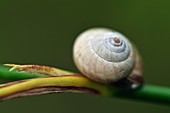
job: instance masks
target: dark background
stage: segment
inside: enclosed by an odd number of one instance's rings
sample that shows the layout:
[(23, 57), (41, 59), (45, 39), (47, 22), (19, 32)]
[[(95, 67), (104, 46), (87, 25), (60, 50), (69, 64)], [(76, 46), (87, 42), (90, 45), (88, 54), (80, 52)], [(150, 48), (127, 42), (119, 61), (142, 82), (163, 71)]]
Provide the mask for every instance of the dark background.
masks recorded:
[[(144, 62), (145, 76), (145, 82), (148, 84), (163, 85), (170, 86), (170, 78), (169, 73), (170, 59), (170, 35), (169, 37), (170, 29), (170, 2), (167, 0), (125, 0), (119, 1), (121, 0), (88, 0), (84, 1), (78, 0), (48, 0), (44, 1), (32, 0), (0, 0), (0, 63), (38, 64), (57, 67), (77, 72), (79, 72), (74, 65), (72, 58), (72, 48), (74, 40), (79, 33), (88, 28), (97, 26), (108, 27), (121, 32), (127, 36), (132, 41), (136, 44), (142, 56)], [(46, 95), (29, 97), (20, 98), (0, 103), (0, 112), (5, 113), (13, 112), (14, 113), (36, 113), (40, 112), (49, 113), (74, 113), (76, 112), (87, 113), (91, 112), (96, 113), (121, 113), (134, 112), (141, 113), (145, 112), (164, 113), (170, 112), (169, 106), (133, 101), (121, 99), (102, 97), (84, 94), (54, 94), (50, 95)]]

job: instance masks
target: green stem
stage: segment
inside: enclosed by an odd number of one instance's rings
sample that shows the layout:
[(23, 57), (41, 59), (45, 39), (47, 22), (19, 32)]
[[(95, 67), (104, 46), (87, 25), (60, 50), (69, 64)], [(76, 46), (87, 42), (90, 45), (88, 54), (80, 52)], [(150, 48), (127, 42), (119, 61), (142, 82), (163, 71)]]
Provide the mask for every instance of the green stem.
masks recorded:
[[(17, 82), (11, 85), (10, 85), (3, 84), (1, 85), (6, 87), (0, 87), (0, 99), (14, 93), (20, 92), (37, 88), (44, 87), (49, 87), (53, 86), (58, 87), (67, 88), (71, 87), (76, 88), (85, 88), (90, 91), (95, 91), (99, 92), (100, 95), (105, 96), (111, 97), (124, 99), (124, 98), (132, 100), (136, 100), (140, 101), (158, 103), (163, 103), (169, 105), (170, 103), (170, 88), (168, 87), (151, 85), (145, 84), (140, 88), (136, 90), (126, 91), (128, 90), (121, 90), (118, 88), (114, 86), (106, 85), (97, 83), (86, 78), (82, 76), (78, 76), (73, 74), (70, 76), (71, 75), (64, 76), (66, 77), (61, 76), (57, 77), (53, 77), (43, 78), (47, 75), (39, 74), (22, 73), (16, 72), (9, 72), (10, 68), (2, 66), (0, 68), (0, 79), (10, 80), (11, 81), (27, 79), (23, 82), (17, 81)], [(29, 78), (36, 78), (30, 80)], [(83, 89), (76, 89), (81, 91)]]
[(26, 79), (35, 78), (39, 78), (44, 77), (47, 75), (39, 74), (35, 74), (23, 73), (19, 73), (15, 71), (9, 72), (10, 68), (11, 67), (5, 67), (7, 66), (0, 65), (0, 81), (13, 81)]
[(163, 86), (159, 86), (153, 85), (145, 84), (142, 88), (138, 90), (131, 93), (133, 95), (129, 95), (129, 97), (143, 101), (148, 101), (156, 103), (165, 103), (169, 104), (168, 103), (170, 104), (170, 88), (168, 87)]

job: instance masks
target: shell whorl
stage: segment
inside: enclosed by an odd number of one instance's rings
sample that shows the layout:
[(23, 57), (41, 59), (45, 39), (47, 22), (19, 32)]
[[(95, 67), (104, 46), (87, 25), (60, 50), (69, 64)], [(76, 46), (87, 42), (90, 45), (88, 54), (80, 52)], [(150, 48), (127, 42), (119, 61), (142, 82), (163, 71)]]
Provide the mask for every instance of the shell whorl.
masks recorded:
[[(108, 61), (109, 62), (120, 62), (125, 60), (129, 57), (131, 50), (131, 45), (127, 44), (130, 42), (125, 38), (126, 37), (117, 32), (110, 31), (106, 31), (105, 33), (98, 35), (96, 31), (96, 34), (93, 34), (93, 37), (91, 37), (91, 45), (94, 50), (96, 53), (97, 54), (102, 58)], [(98, 38), (95, 38), (96, 37)]]
[(75, 63), (79, 70), (85, 75), (89, 78), (98, 82), (105, 83), (111, 83), (119, 80), (126, 77), (132, 72), (133, 68), (135, 65), (134, 51), (130, 42), (125, 36), (117, 32), (113, 31), (109, 29), (101, 28), (94, 28), (89, 30), (88, 30), (79, 35), (75, 42), (74, 46), (73, 55)]

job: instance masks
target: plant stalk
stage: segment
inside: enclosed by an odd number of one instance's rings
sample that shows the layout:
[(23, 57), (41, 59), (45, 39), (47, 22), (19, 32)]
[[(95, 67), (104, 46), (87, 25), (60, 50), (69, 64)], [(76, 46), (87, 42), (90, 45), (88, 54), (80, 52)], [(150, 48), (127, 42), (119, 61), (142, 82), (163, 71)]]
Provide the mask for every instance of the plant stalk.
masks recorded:
[[(70, 75), (64, 74), (64, 71), (62, 71), (62, 76), (50, 76), (42, 74), (34, 74), (23, 72), (16, 72), (18, 71), (9, 72), (9, 67), (0, 66), (0, 80), (5, 80), (9, 82), (0, 85), (0, 101), (3, 101), (18, 97), (27, 96), (46, 94), (52, 93), (69, 92), (83, 92), (92, 94), (96, 94), (109, 97), (125, 99), (134, 100), (145, 102), (149, 102), (153, 103), (170, 105), (170, 89), (169, 87), (144, 84), (141, 88), (134, 90), (123, 90), (118, 88), (118, 87), (111, 85), (101, 84), (93, 81), (81, 75), (71, 73)], [(68, 73), (68, 71), (65, 72)], [(13, 81), (15, 82), (10, 82)]]

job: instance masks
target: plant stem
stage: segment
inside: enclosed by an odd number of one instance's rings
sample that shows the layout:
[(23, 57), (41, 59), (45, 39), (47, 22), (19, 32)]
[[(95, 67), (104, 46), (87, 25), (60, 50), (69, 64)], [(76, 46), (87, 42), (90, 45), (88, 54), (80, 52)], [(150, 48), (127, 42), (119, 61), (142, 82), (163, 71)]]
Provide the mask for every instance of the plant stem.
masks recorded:
[(111, 97), (124, 99), (124, 98), (132, 100), (138, 100), (146, 102), (159, 103), (163, 103), (169, 105), (170, 103), (170, 88), (168, 87), (151, 85), (145, 84), (140, 88), (136, 90), (123, 90), (118, 88), (118, 87), (111, 85), (107, 85), (94, 82), (83, 76), (75, 74), (68, 75), (64, 75), (64, 71), (62, 76), (51, 77), (47, 77), (47, 75), (39, 74), (22, 73), (18, 72), (9, 72), (10, 68), (2, 66), (0, 68), (0, 79), (2, 79), (10, 81), (14, 81), (16, 82), (11, 82), (4, 84), (3, 83), (0, 87), (0, 99), (1, 101), (5, 100), (22, 96), (33, 95), (37, 95), (49, 93), (64, 92), (84, 92), (94, 94), (99, 94), (99, 95)]
[(2, 65), (0, 65), (0, 80), (3, 81), (13, 81), (26, 79), (35, 78), (45, 77), (46, 75), (41, 74), (37, 74), (23, 73), (19, 73), (15, 71), (9, 72), (10, 68), (11, 67), (6, 67)]
[(125, 92), (122, 91), (117, 94), (116, 96), (121, 98), (125, 98), (133, 100), (138, 100), (146, 102), (150, 102), (160, 104), (168, 104), (169, 106), (170, 102), (170, 88), (168, 87), (163, 86), (159, 86), (146, 84), (144, 85), (139, 89), (133, 91)]

